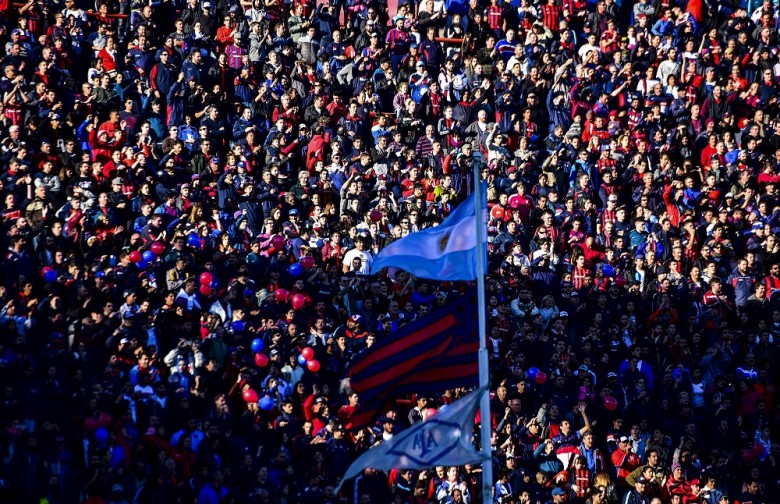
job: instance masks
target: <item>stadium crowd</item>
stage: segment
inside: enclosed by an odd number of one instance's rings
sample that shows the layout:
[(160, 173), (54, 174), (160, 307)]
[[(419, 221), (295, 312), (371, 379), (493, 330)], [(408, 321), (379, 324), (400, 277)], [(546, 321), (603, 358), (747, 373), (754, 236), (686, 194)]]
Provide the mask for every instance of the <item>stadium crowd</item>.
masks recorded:
[(370, 428), (353, 433), (349, 420), (361, 400), (344, 379), (353, 356), (451, 301), (465, 285), (430, 281), (397, 270), (370, 276), (372, 258), (388, 243), (442, 221), (472, 191), (475, 170), (488, 187), (490, 272), (487, 287), (494, 459), (494, 503), (757, 504), (779, 502), (777, 368), (780, 327), (780, 135), (778, 7), (772, 0), (459, 0), (400, 1), (397, 10), (375, 0), (153, 0), (25, 0), (0, 2), (0, 167), (2, 271), (0, 289), (0, 501), (20, 503), (481, 503), (480, 467), (441, 467), (427, 471), (365, 471), (336, 495), (333, 488), (355, 456), (466, 393), (464, 389), (401, 399)]

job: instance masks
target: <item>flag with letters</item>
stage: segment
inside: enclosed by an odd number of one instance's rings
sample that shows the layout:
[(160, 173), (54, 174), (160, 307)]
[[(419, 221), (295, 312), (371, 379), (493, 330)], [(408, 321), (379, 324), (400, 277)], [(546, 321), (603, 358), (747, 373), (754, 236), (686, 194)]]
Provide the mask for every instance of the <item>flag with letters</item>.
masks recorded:
[(479, 343), (476, 290), (472, 289), (453, 300), (446, 306), (401, 328), (397, 331), (381, 339), (369, 349), (356, 357), (349, 366), (350, 387), (358, 393), (359, 406), (352, 418), (353, 431), (370, 426), (392, 399), (412, 394), (437, 393), (451, 388), (477, 386), (479, 373), (478, 358)]
[[(371, 274), (375, 274), (385, 267), (393, 267), (402, 269), (421, 278), (448, 281), (460, 281), (475, 280), (477, 276), (477, 249), (478, 243), (476, 227), (476, 209), (475, 194), (473, 193), (462, 203), (438, 226), (421, 230), (391, 243), (379, 252), (371, 266)], [(482, 210), (480, 214), (486, 227), (487, 206), (486, 185), (481, 183), (482, 197)], [(479, 246), (486, 247), (486, 232), (483, 236)]]
[(380, 470), (405, 469), (423, 469), (438, 466), (459, 466), (465, 464), (478, 464), (488, 459), (473, 447), (472, 434), (475, 422), (475, 414), (479, 406), (482, 395), (487, 393), (487, 387), (482, 387), (444, 407), (432, 416), (393, 436), (391, 440), (378, 445), (366, 451), (352, 463), (346, 472), (339, 486), (345, 481), (352, 478), (368, 467)]

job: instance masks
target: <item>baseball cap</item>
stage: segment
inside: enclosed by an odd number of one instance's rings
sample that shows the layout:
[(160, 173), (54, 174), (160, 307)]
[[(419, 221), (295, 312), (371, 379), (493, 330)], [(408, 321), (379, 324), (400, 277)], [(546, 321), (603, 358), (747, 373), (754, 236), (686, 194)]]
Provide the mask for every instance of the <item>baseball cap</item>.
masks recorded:
[(559, 487), (555, 487), (552, 491), (552, 496), (561, 496), (565, 495), (565, 491), (561, 488)]
[(289, 215), (298, 215), (298, 210), (293, 208), (289, 211)]
[(360, 323), (362, 319), (362, 316), (355, 314), (357, 315), (352, 315), (349, 319), (351, 322), (356, 323)]
[(607, 373), (607, 378), (617, 378), (617, 374), (614, 372), (611, 372)]
[(614, 194), (613, 194), (608, 197), (608, 201), (616, 202), (618, 201), (618, 197)]
[(624, 436), (622, 436), (619, 438), (619, 442), (624, 443), (622, 442), (627, 442), (629, 441), (628, 437)]
[(562, 311), (559, 313), (559, 317), (564, 318), (568, 318), (569, 316), (569, 315), (567, 311)]

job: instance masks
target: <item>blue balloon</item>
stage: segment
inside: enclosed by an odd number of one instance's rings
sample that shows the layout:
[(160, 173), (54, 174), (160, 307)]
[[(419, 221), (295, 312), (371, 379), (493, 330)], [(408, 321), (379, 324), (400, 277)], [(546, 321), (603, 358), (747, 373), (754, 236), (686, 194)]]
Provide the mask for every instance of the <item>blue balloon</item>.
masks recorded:
[(95, 441), (99, 446), (104, 446), (107, 442), (109, 437), (108, 432), (105, 427), (100, 427), (95, 431), (94, 435)]
[(154, 254), (151, 250), (148, 250), (143, 252), (142, 257), (144, 261), (148, 262), (152, 262), (154, 261), (156, 256)]
[(290, 265), (288, 271), (291, 276), (296, 277), (300, 276), (303, 270), (302, 266), (297, 263), (295, 263)]
[(236, 332), (242, 332), (245, 328), (245, 323), (242, 321), (234, 321), (232, 324), (232, 329)]
[(213, 289), (218, 289), (219, 287), (219, 283), (217, 279), (213, 279), (211, 283), (210, 282), (210, 287)]
[(58, 276), (56, 271), (54, 270), (48, 270), (44, 275), (44, 280), (48, 283), (52, 283), (56, 281), (57, 281)]
[(603, 273), (605, 277), (612, 277), (615, 275), (615, 271), (613, 267), (611, 265), (607, 264), (602, 267), (602, 273)]
[(535, 367), (532, 367), (528, 369), (527, 373), (527, 377), (530, 379), (534, 379), (539, 372), (539, 369)]
[(142, 259), (142, 260), (136, 263), (137, 268), (140, 269), (144, 269), (148, 266), (148, 262), (147, 261)]
[(109, 266), (113, 267), (116, 266), (117, 262), (117, 257), (113, 255), (112, 254), (109, 258)]
[(262, 397), (259, 402), (259, 408), (265, 411), (269, 411), (273, 408), (274, 404), (274, 400), (271, 397), (267, 396)]
[(253, 352), (254, 353), (258, 353), (262, 351), (264, 347), (264, 345), (263, 340), (259, 338), (255, 338), (251, 343), (251, 348)]
[(306, 358), (301, 354), (299, 354), (297, 358), (298, 363), (302, 366), (305, 366), (307, 362)]
[(200, 248), (201, 244), (201, 239), (195, 234), (190, 234), (187, 239), (188, 244), (193, 247)]

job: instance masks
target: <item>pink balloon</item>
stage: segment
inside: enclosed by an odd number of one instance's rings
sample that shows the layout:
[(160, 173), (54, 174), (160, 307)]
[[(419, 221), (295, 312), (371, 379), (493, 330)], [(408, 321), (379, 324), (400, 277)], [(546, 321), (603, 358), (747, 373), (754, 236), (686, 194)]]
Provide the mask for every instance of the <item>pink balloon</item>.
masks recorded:
[(257, 402), (259, 398), (256, 392), (252, 389), (247, 389), (243, 391), (242, 396), (246, 403), (252, 403)]
[(295, 294), (292, 298), (292, 306), (294, 310), (298, 310), (304, 306), (305, 302), (305, 296), (301, 294)]
[(284, 248), (286, 241), (282, 236), (278, 235), (275, 235), (271, 240), (271, 244), (274, 248), (276, 250), (281, 250)]
[(200, 275), (199, 280), (200, 284), (203, 285), (209, 285), (212, 283), (213, 279), (213, 275), (209, 272), (205, 272)]
[(313, 358), (315, 354), (314, 350), (310, 347), (305, 347), (301, 352), (301, 353), (306, 360), (309, 361)]
[(424, 415), (424, 419), (427, 419), (431, 417), (437, 413), (439, 411), (435, 408), (427, 408), (425, 411)]
[(315, 265), (315, 260), (313, 257), (309, 256), (305, 256), (300, 259), (300, 263), (303, 268), (307, 270), (312, 269)]
[(285, 289), (281, 288), (275, 291), (275, 295), (276, 299), (283, 302), (287, 300), (289, 297), (289, 293), (290, 292)]
[(621, 274), (619, 274), (614, 277), (614, 282), (617, 287), (622, 288), (627, 282), (627, 280), (625, 276)]
[(269, 362), (269, 359), (265, 354), (261, 353), (256, 353), (254, 358), (255, 364), (259, 367), (263, 368), (267, 366)]
[(605, 396), (603, 400), (603, 402), (604, 406), (607, 410), (612, 411), (616, 410), (618, 406), (618, 402), (617, 401), (614, 397), (610, 396)]
[(319, 371), (320, 367), (320, 363), (317, 360), (313, 359), (307, 362), (307, 367), (311, 372), (315, 372)]
[(205, 296), (208, 296), (212, 294), (213, 290), (209, 285), (200, 285), (199, 290), (200, 293)]
[(54, 269), (49, 266), (46, 266), (41, 269), (41, 276), (44, 277), (45, 277), (48, 272), (53, 270)]
[(547, 380), (547, 375), (543, 371), (539, 371), (535, 376), (535, 380), (537, 384), (544, 384)]

